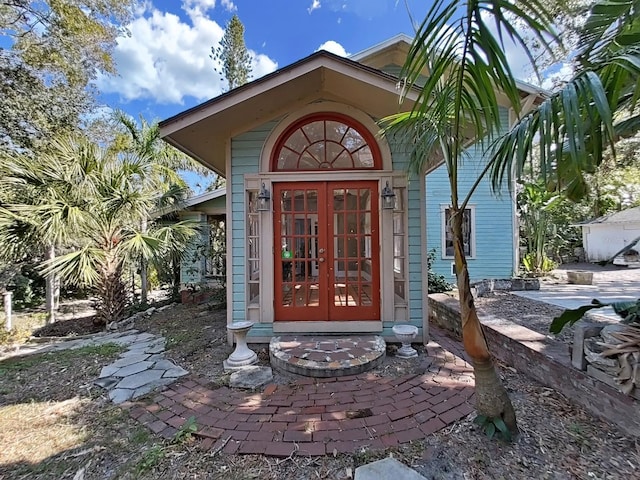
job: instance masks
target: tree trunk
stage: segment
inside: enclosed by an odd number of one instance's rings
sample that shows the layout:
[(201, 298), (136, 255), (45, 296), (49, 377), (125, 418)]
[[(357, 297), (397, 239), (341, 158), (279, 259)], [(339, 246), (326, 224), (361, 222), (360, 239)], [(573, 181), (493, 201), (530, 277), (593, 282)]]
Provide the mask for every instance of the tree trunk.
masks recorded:
[[(141, 293), (140, 302), (141, 304), (146, 305), (148, 300), (147, 296), (148, 288), (147, 263), (146, 259), (141, 257), (140, 262)], [(141, 226), (141, 231), (146, 234), (147, 228), (147, 218), (143, 218)]]
[(515, 413), (507, 393), (497, 374), (480, 321), (477, 314), (471, 289), (468, 268), (463, 246), (462, 224), (463, 220), (463, 213), (456, 205), (452, 210), (451, 222), (454, 245), (454, 249), (461, 316), (463, 343), (465, 350), (471, 359), (473, 364), (475, 380), (476, 406), (477, 413), (492, 418), (501, 418), (514, 436), (518, 431)]
[(148, 290), (147, 263), (145, 259), (141, 259), (140, 266), (141, 289), (141, 293), (140, 302), (141, 304), (146, 305), (148, 301)]
[[(55, 313), (57, 306), (56, 296), (57, 286), (58, 283), (55, 274), (52, 273), (47, 275), (45, 279), (46, 284), (45, 301), (47, 323), (51, 324), (55, 322)], [(48, 261), (55, 259), (55, 245), (47, 245), (45, 252), (45, 260)]]
[(122, 265), (116, 258), (108, 258), (101, 270), (101, 277), (98, 283), (97, 288), (96, 314), (94, 324), (106, 326), (109, 322), (117, 322), (123, 319), (127, 304), (127, 300), (126, 287), (122, 277)]

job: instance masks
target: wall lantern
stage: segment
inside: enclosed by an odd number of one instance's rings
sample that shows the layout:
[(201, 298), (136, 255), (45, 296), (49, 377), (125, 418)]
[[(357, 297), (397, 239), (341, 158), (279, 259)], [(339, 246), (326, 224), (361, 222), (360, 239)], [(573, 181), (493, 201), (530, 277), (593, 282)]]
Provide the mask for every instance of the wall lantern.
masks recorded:
[(388, 180), (385, 187), (383, 188), (381, 193), (383, 209), (394, 209), (395, 205), (395, 199), (396, 195), (390, 187)]
[(260, 190), (257, 197), (259, 202), (258, 203), (258, 211), (270, 211), (270, 191), (265, 187), (265, 183), (263, 182)]

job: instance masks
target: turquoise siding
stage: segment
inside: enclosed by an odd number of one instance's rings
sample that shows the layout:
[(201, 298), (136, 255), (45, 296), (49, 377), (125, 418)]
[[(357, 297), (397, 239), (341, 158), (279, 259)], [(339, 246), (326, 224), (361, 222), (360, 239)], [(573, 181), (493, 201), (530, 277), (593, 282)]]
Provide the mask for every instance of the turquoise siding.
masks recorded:
[[(510, 278), (513, 274), (513, 203), (507, 191), (500, 197), (495, 197), (490, 188), (490, 183), (485, 177), (474, 193), (469, 204), (475, 208), (475, 223), (472, 227), (475, 231), (475, 258), (468, 259), (470, 277), (472, 281), (490, 278)], [(444, 275), (448, 281), (455, 282), (455, 276), (451, 274), (451, 265), (453, 259), (442, 259), (442, 219), (441, 207), (450, 205), (450, 189), (446, 167), (443, 165), (427, 175), (426, 180), (427, 228), (427, 251), (435, 249), (436, 259), (432, 269), (437, 273)], [(479, 147), (471, 147), (459, 172), (458, 185), (460, 202), (468, 192), (485, 165)]]
[[(422, 328), (423, 310), (422, 297), (424, 270), (422, 260), (422, 241), (421, 234), (423, 229), (420, 210), (422, 199), (419, 181), (409, 181), (407, 188), (407, 214), (408, 220), (407, 227), (408, 253), (407, 251), (408, 267), (407, 277), (408, 283), (408, 297), (407, 301), (409, 309), (409, 323)], [(394, 171), (406, 171), (408, 157), (402, 147), (393, 143), (393, 139), (388, 138), (392, 155), (392, 167)], [(385, 331), (393, 325), (384, 323)]]
[(232, 268), (232, 311), (233, 319), (237, 321), (244, 320), (246, 315), (246, 266), (245, 255), (246, 239), (245, 218), (246, 220), (244, 174), (255, 174), (259, 173), (260, 157), (263, 145), (276, 122), (270, 122), (231, 139), (231, 147), (232, 166), (230, 171), (232, 214), (231, 219), (232, 243), (231, 248)]

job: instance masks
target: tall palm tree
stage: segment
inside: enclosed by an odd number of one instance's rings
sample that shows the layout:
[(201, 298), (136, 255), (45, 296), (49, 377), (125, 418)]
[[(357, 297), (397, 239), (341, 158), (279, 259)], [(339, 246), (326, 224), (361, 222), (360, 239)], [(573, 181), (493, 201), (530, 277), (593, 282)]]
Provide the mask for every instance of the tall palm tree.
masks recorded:
[[(101, 324), (122, 319), (128, 302), (123, 277), (123, 269), (129, 263), (141, 258), (149, 260), (182, 248), (196, 232), (190, 222), (179, 222), (170, 226), (156, 225), (149, 216), (167, 196), (175, 194), (175, 190), (153, 179), (151, 160), (133, 155), (115, 155), (79, 137), (69, 137), (52, 142), (49, 153), (41, 156), (37, 162), (19, 157), (12, 159), (8, 168), (11, 173), (7, 180), (32, 191), (29, 198), (40, 200), (27, 203), (8, 205), (5, 211), (45, 240), (54, 241), (71, 251), (46, 263), (44, 272), (59, 274), (68, 281), (93, 288), (98, 299), (96, 321)], [(147, 220), (147, 231), (141, 231), (142, 218)], [(6, 216), (0, 211), (0, 219)]]
[[(540, 0), (530, 0), (525, 4), (503, 0), (440, 0), (435, 3), (418, 29), (401, 75), (405, 84), (401, 98), (411, 89), (419, 89), (419, 97), (412, 111), (391, 116), (382, 122), (387, 133), (411, 145), (410, 168), (419, 175), (442, 162), (447, 168), (451, 190), (451, 218), (464, 347), (472, 361), (476, 380), (476, 408), (478, 413), (494, 421), (503, 421), (512, 433), (517, 432), (515, 412), (508, 396), (497, 375), (471, 294), (468, 269), (463, 247), (462, 223), (464, 210), (481, 180), (490, 169), (494, 187), (498, 188), (512, 172), (521, 173), (536, 140), (540, 135), (543, 170), (567, 195), (577, 197), (584, 192), (582, 174), (600, 161), (603, 148), (615, 139), (612, 110), (629, 109), (632, 113), (628, 119), (618, 124), (619, 132), (632, 131), (640, 123), (633, 110), (640, 91), (637, 82), (638, 60), (638, 0), (601, 1), (593, 7), (580, 40), (578, 75), (559, 93), (553, 95), (530, 113), (521, 111), (519, 92), (505, 55), (505, 37), (519, 45), (535, 66), (532, 53), (520, 32), (524, 25), (549, 52), (558, 40), (552, 29), (553, 20)], [(476, 139), (489, 153), (485, 167), (464, 199), (458, 193), (458, 167), (469, 139)], [(501, 91), (520, 119), (511, 130), (501, 123), (500, 108), (496, 91)]]
[(458, 189), (458, 171), (469, 141), (473, 139), (485, 143), (504, 128), (497, 91), (502, 92), (516, 112), (520, 111), (520, 93), (507, 61), (503, 39), (507, 37), (527, 50), (525, 41), (514, 25), (514, 18), (534, 32), (543, 46), (548, 46), (553, 37), (552, 19), (538, 0), (530, 1), (526, 10), (507, 0), (437, 0), (417, 30), (401, 75), (404, 86), (401, 98), (411, 90), (419, 89), (418, 98), (412, 110), (386, 118), (382, 123), (387, 135), (410, 145), (410, 169), (420, 176), (441, 163), (447, 167), (451, 193), (451, 225), (461, 313), (462, 332), (464, 348), (472, 360), (476, 382), (476, 408), (479, 413), (506, 427), (513, 433), (517, 432), (516, 416), (508, 395), (497, 374), (474, 304), (463, 243), (463, 213), (480, 180), (476, 181), (468, 194), (462, 199)]

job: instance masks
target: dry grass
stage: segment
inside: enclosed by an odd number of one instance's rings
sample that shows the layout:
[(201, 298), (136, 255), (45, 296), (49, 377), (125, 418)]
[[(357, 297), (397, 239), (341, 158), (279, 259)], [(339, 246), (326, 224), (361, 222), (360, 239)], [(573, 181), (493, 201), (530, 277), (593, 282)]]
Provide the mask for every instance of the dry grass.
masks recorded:
[(7, 465), (13, 463), (26, 463), (37, 464), (52, 456), (80, 446), (87, 440), (88, 433), (85, 427), (73, 424), (73, 419), (85, 406), (91, 400), (75, 397), (71, 399), (59, 402), (30, 402), (0, 407), (0, 423), (4, 426), (0, 431), (0, 444), (4, 445), (0, 452), (0, 465)]

